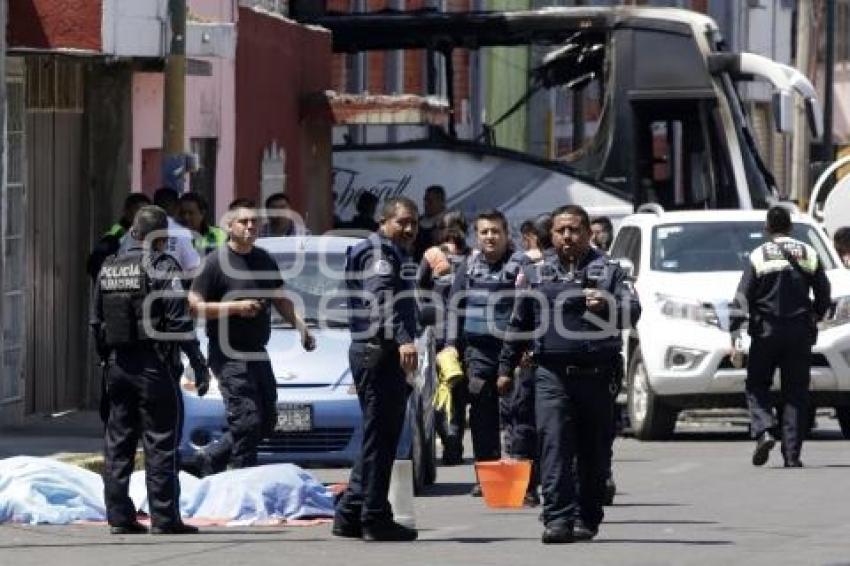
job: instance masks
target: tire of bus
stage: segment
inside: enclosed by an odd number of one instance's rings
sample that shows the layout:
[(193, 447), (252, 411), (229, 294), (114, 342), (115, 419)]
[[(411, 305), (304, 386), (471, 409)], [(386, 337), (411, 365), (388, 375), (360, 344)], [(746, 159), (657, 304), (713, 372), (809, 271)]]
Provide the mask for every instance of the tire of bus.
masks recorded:
[(630, 362), (627, 378), (628, 386), (627, 406), (631, 429), (635, 438), (643, 441), (668, 439), (672, 437), (678, 416), (678, 410), (665, 404), (661, 398), (654, 394), (649, 383), (648, 374), (639, 349), (636, 348)]

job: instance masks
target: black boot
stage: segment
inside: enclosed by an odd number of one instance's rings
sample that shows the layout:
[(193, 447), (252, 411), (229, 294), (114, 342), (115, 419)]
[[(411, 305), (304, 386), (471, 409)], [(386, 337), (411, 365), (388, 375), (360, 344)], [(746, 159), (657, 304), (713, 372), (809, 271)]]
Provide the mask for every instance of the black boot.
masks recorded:
[(418, 536), (417, 530), (403, 526), (393, 521), (388, 521), (369, 525), (364, 525), (362, 537), (364, 541), (375, 542), (407, 542), (416, 540)]
[(758, 438), (752, 457), (752, 464), (755, 466), (761, 466), (765, 464), (769, 458), (769, 454), (777, 442), (770, 432), (766, 431)]
[(575, 542), (572, 525), (557, 525), (554, 524), (545, 526), (542, 536), (542, 544), (567, 544)]

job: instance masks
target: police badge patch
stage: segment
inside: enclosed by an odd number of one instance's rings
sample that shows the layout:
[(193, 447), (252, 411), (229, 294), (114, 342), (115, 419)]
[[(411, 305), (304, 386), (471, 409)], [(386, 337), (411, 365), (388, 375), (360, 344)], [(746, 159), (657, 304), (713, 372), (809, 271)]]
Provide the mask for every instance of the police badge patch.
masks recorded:
[(392, 274), (392, 266), (389, 261), (383, 259), (379, 259), (375, 262), (373, 267), (375, 274), (382, 276), (387, 276)]

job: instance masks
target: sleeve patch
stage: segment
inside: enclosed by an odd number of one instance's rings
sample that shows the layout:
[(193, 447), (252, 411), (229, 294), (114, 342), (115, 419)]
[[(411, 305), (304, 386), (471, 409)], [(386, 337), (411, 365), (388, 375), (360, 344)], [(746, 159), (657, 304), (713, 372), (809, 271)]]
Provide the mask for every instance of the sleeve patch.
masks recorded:
[(392, 266), (388, 260), (384, 259), (379, 259), (374, 263), (373, 268), (374, 273), (380, 276), (388, 276), (392, 274)]

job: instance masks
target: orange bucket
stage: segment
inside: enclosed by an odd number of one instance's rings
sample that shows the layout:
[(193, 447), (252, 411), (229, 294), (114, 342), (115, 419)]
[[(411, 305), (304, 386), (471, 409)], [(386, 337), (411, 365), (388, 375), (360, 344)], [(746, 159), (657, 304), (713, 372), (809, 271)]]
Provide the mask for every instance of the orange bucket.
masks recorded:
[(475, 463), (478, 480), (481, 485), (484, 499), (488, 507), (499, 508), (517, 508), (522, 507), (524, 498), (529, 484), (531, 469), (531, 460), (518, 460), (504, 459), (497, 461), (487, 461)]

